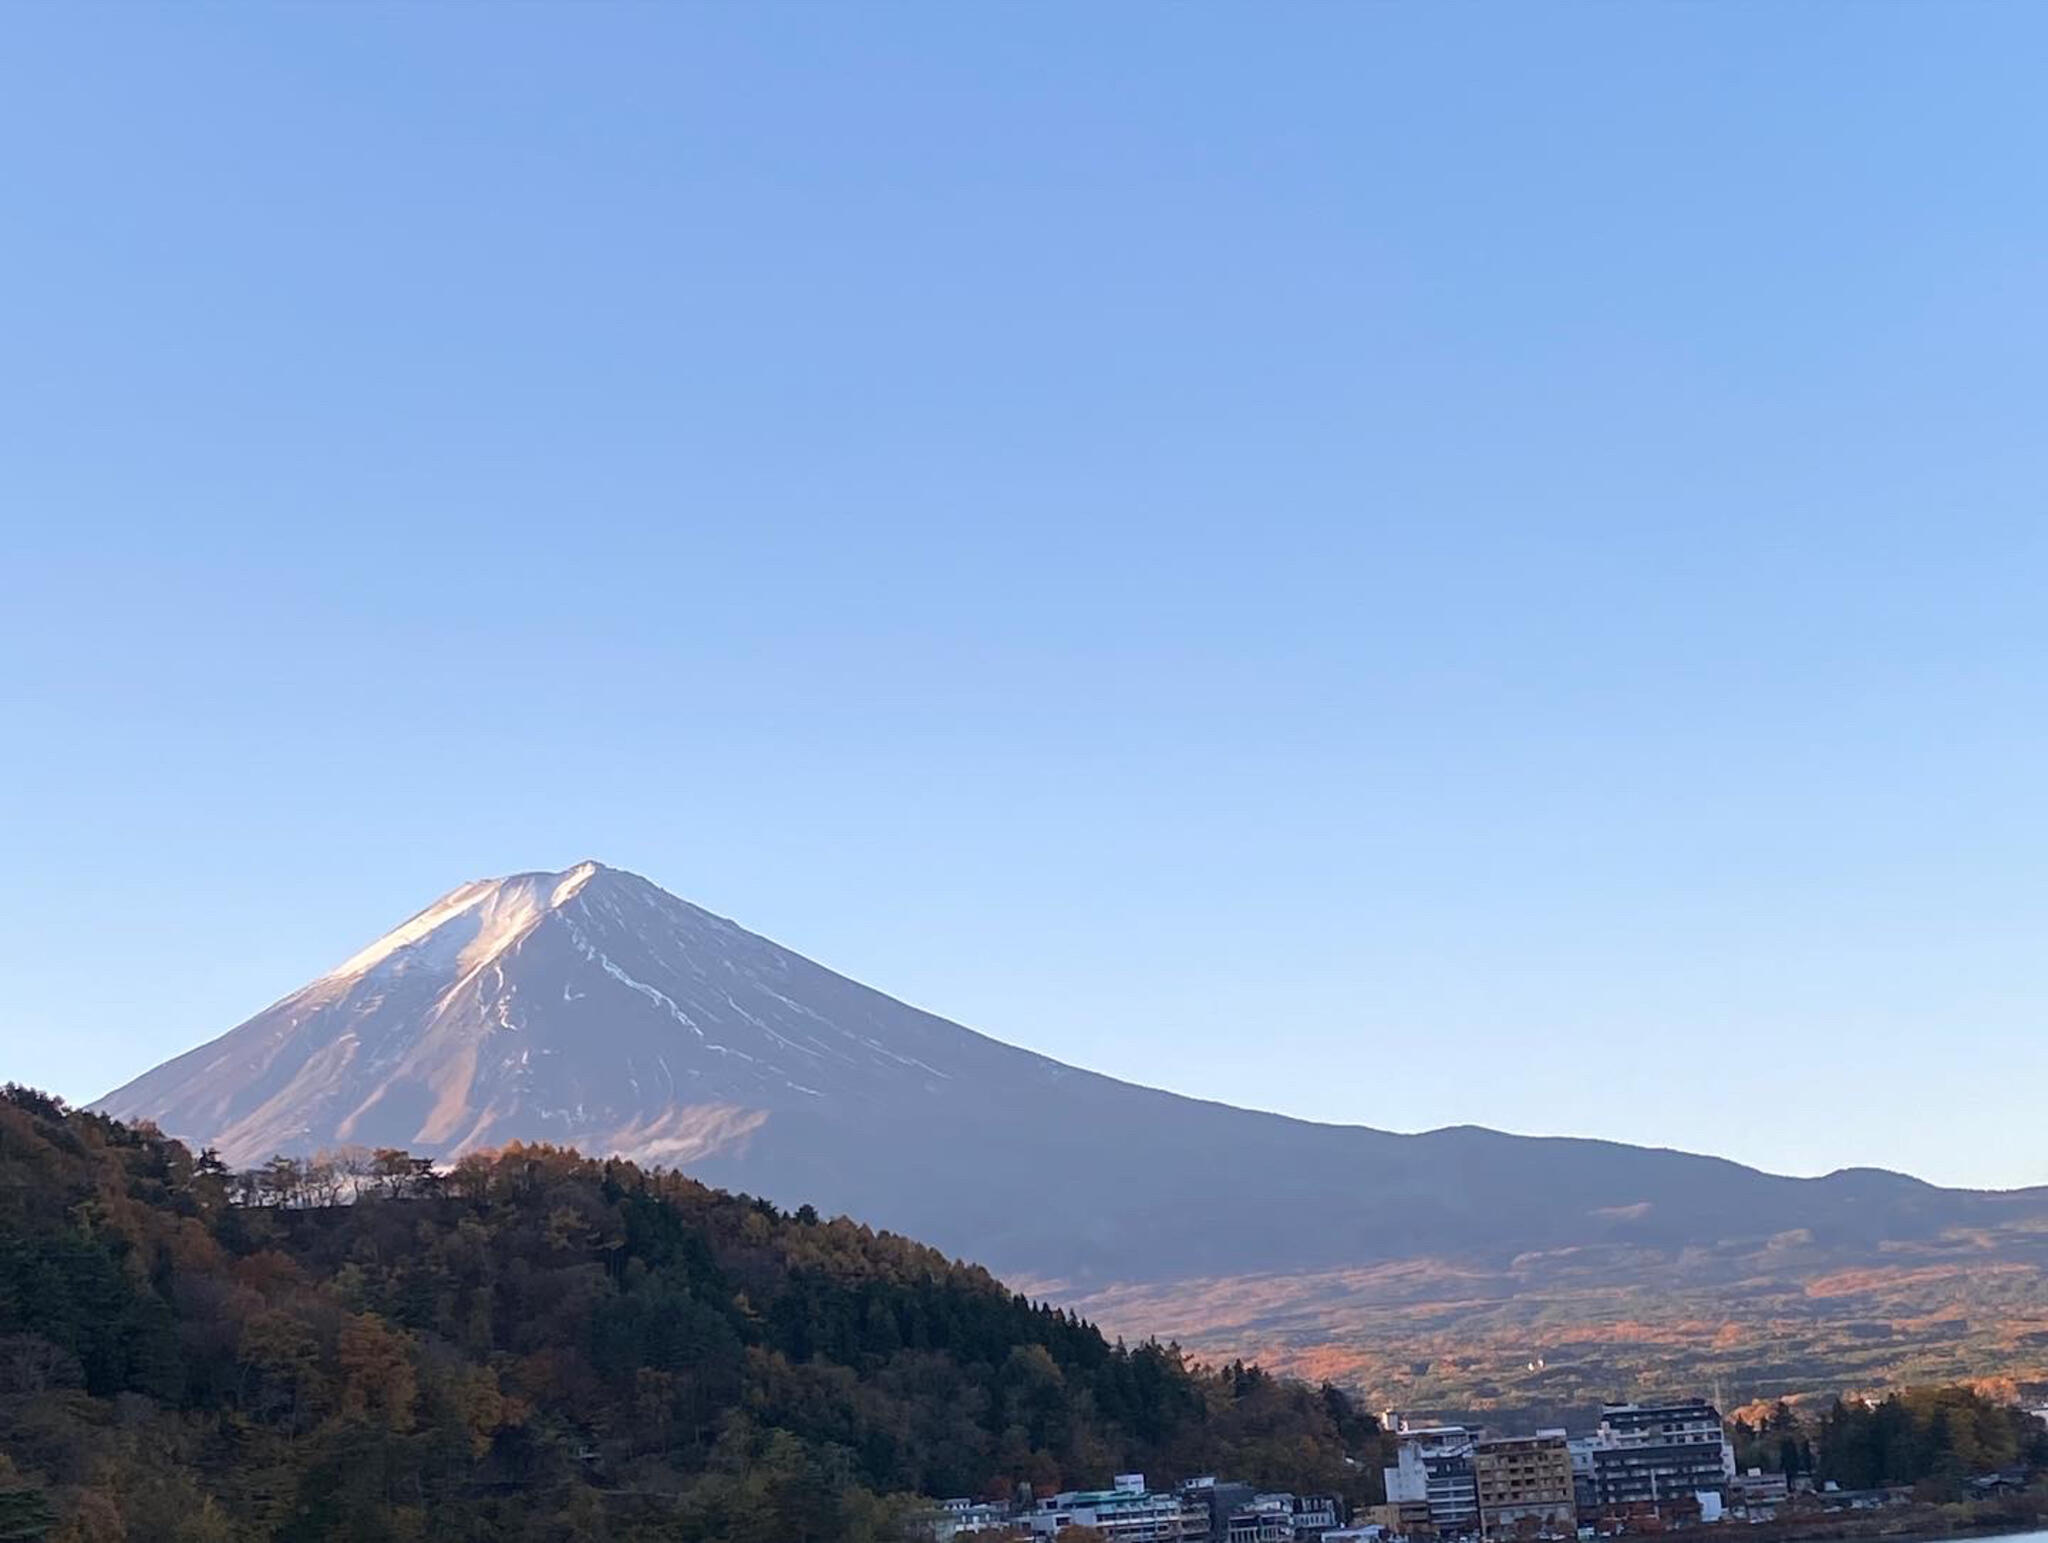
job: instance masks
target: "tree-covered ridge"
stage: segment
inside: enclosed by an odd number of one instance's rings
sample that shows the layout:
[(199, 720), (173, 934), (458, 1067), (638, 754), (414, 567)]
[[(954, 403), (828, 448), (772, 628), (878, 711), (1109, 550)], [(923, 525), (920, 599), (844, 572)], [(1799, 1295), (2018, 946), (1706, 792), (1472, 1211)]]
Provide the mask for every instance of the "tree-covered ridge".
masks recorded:
[(141, 1540), (494, 1538), (857, 1539), (893, 1536), (913, 1496), (1076, 1486), (1131, 1467), (1163, 1474), (1221, 1469), (1277, 1487), (1362, 1493), (1376, 1475), (1378, 1428), (1335, 1391), (1279, 1382), (1245, 1366), (1198, 1369), (1170, 1345), (1113, 1346), (1089, 1323), (1009, 1292), (985, 1272), (899, 1237), (709, 1189), (676, 1174), (539, 1147), (465, 1159), (441, 1176), (395, 1152), (316, 1168), (287, 1164), (240, 1176), (160, 1135), (11, 1088), (0, 1094), (0, 1536)]

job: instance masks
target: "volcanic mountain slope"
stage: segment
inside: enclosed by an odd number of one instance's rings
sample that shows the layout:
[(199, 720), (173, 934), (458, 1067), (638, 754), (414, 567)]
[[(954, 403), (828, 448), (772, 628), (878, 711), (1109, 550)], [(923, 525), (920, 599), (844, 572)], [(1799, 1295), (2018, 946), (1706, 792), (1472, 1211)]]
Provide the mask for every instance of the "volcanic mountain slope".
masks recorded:
[(1181, 1097), (1105, 1078), (998, 1042), (855, 983), (627, 873), (587, 862), (561, 873), (530, 873), (463, 885), (324, 976), (216, 1040), (153, 1070), (104, 1099), (105, 1110), (218, 1148), (234, 1163), (342, 1145), (394, 1146), (446, 1157), (523, 1138), (680, 1166), (710, 1182), (863, 1217), (1039, 1281), (1086, 1285), (1342, 1270), (1420, 1257), (1491, 1264), (1568, 1257), (1576, 1279), (1611, 1267), (1639, 1280), (1649, 1260), (1683, 1261), (1687, 1280), (1738, 1282), (1766, 1247), (1787, 1248), (1814, 1265), (1864, 1262), (1957, 1238), (2038, 1237), (2048, 1194), (1948, 1192), (1893, 1173), (1852, 1170), (1814, 1181), (1776, 1177), (1716, 1159), (1594, 1141), (1515, 1137), (1468, 1126), (1414, 1135), (1314, 1124)]
[(588, 862), (561, 873), (530, 873), (460, 886), (329, 973), (223, 1036), (109, 1095), (104, 1107), (202, 1136), (236, 1163), (333, 1144), (390, 1145), (446, 1156), (523, 1138), (683, 1165), (738, 1148), (773, 1114), (841, 1106), (856, 1112), (930, 1096), (957, 1080), (980, 1085), (1001, 1076), (1057, 1074), (1057, 1066), (912, 1010), (836, 976), (632, 875)]

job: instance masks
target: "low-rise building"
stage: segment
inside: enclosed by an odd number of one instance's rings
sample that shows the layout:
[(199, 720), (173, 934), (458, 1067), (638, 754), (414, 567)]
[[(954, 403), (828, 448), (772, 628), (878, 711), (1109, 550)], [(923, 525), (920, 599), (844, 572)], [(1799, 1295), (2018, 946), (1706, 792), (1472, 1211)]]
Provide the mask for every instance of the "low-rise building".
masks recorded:
[(1066, 1527), (1088, 1527), (1117, 1543), (1187, 1543), (1191, 1539), (1210, 1537), (1206, 1514), (1194, 1511), (1179, 1494), (1149, 1491), (1143, 1474), (1117, 1474), (1112, 1490), (1067, 1492), (1041, 1500), (1027, 1517), (1034, 1538), (1053, 1538)]
[(1206, 1475), (1182, 1481), (1177, 1489), (1185, 1510), (1200, 1517), (1201, 1531), (1187, 1533), (1187, 1538), (1207, 1540), (1211, 1543), (1226, 1543), (1229, 1519), (1236, 1510), (1251, 1503), (1257, 1493), (1254, 1486), (1242, 1482), (1220, 1481), (1215, 1477)]
[(1230, 1507), (1222, 1532), (1215, 1535), (1227, 1543), (1317, 1543), (1342, 1525), (1344, 1506), (1336, 1496), (1299, 1496), (1287, 1491), (1251, 1494), (1250, 1498)]
[(1768, 1473), (1754, 1467), (1734, 1478), (1728, 1497), (1732, 1504), (1742, 1507), (1751, 1518), (1775, 1513), (1776, 1509), (1789, 1501), (1791, 1484), (1783, 1473)]
[(1250, 1502), (1233, 1510), (1227, 1519), (1221, 1543), (1294, 1543), (1292, 1496), (1255, 1495)]
[(1387, 1535), (1409, 1538), (1433, 1538), (1435, 1531), (1426, 1501), (1410, 1502), (1390, 1502), (1364, 1507), (1354, 1517), (1354, 1528), (1359, 1524), (1378, 1528)]
[(1334, 1495), (1288, 1496), (1292, 1506), (1292, 1522), (1294, 1543), (1319, 1543), (1331, 1533), (1342, 1528), (1345, 1518), (1346, 1508), (1342, 1500)]
[(922, 1530), (937, 1543), (951, 1543), (960, 1537), (977, 1538), (983, 1543), (992, 1543), (996, 1539), (1016, 1536), (1020, 1530), (1010, 1505), (974, 1501), (967, 1498), (943, 1500), (925, 1520)]

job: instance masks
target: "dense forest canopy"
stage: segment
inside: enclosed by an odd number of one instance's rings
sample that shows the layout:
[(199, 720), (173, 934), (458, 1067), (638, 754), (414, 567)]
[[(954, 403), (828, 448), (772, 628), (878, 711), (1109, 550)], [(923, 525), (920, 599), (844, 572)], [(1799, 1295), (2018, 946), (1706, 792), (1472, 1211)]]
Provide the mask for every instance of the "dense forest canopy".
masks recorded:
[(676, 1174), (539, 1147), (466, 1158), (441, 1175), (401, 1153), (237, 1174), (161, 1135), (11, 1087), (0, 1094), (0, 1539), (127, 1540), (504, 1539), (854, 1540), (897, 1536), (918, 1495), (993, 1495), (1101, 1483), (1112, 1471), (1227, 1472), (1269, 1486), (1370, 1498), (1380, 1462), (1379, 1428), (1336, 1390), (1282, 1382), (1244, 1365), (1204, 1370), (1166, 1344), (1110, 1345), (1090, 1323), (1011, 1293), (985, 1272), (888, 1233), (709, 1189)]
[(1820, 1411), (1801, 1411), (1782, 1401), (1760, 1418), (1735, 1420), (1732, 1430), (1739, 1464), (1854, 1489), (1909, 1485), (1921, 1488), (1925, 1498), (1940, 1499), (1961, 1495), (1964, 1479), (2005, 1469), (2048, 1467), (2048, 1426), (2010, 1401), (1994, 1400), (1967, 1386), (1903, 1390), (1880, 1399), (1836, 1399)]

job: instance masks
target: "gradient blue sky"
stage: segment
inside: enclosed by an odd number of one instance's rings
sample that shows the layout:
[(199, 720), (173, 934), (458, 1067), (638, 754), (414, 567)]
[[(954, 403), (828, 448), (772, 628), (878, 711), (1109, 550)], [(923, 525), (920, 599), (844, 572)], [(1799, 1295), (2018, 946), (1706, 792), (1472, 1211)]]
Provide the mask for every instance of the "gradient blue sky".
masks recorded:
[(1136, 1080), (1311, 1117), (1411, 1129), (1456, 1122), (1684, 1145), (1799, 1173), (1877, 1162), (1960, 1183), (2048, 1182), (2048, 693), (2044, 11), (2019, 5), (1328, 6), (22, 6), (0, 59), (1, 802), (0, 1074), (86, 1099), (244, 1018), (464, 878), (596, 857), (646, 876), (883, 989), (1015, 1042)]

